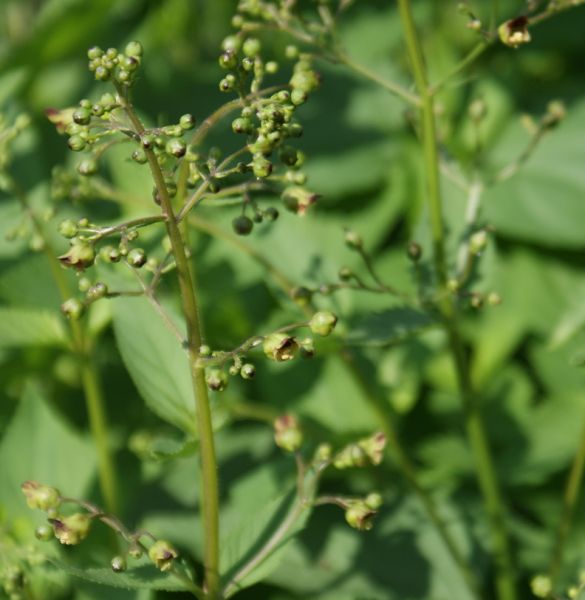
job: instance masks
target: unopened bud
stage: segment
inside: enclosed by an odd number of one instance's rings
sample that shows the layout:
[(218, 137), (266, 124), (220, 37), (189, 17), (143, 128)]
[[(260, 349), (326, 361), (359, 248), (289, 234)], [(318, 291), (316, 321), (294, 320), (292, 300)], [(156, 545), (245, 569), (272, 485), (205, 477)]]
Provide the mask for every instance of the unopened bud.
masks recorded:
[(304, 216), (309, 208), (319, 199), (319, 195), (311, 192), (300, 186), (294, 186), (285, 189), (281, 196), (286, 208), (291, 211), (301, 216)]
[(43, 511), (47, 511), (51, 509), (57, 509), (59, 506), (61, 501), (59, 491), (55, 488), (41, 484), (35, 481), (27, 481), (22, 484), (21, 489), (26, 498), (27, 505), (32, 509), (39, 509)]
[(483, 229), (476, 232), (470, 237), (469, 244), (469, 251), (475, 255), (479, 254), (486, 248), (488, 240), (487, 232)]
[(345, 511), (345, 518), (348, 524), (353, 528), (363, 531), (371, 530), (373, 526), (373, 519), (377, 512), (377, 511), (367, 507), (363, 501), (356, 501)]
[(328, 443), (321, 443), (317, 448), (314, 455), (314, 461), (324, 462), (330, 460), (332, 455), (332, 446)]
[(531, 36), (528, 30), (528, 20), (524, 15), (515, 19), (509, 20), (500, 25), (498, 29), (498, 33), (501, 41), (506, 45), (513, 48), (516, 48), (531, 41)]
[(127, 567), (126, 559), (122, 556), (116, 556), (112, 558), (110, 563), (112, 570), (116, 573), (120, 573), (125, 571)]
[(35, 536), (38, 540), (43, 541), (47, 541), (51, 540), (54, 536), (53, 529), (48, 525), (41, 525), (35, 529)]
[(68, 516), (50, 519), (55, 535), (61, 544), (68, 545), (74, 545), (78, 544), (86, 538), (89, 532), (91, 521), (90, 517), (86, 514), (82, 513), (75, 513)]
[(407, 254), (408, 258), (414, 262), (418, 262), (422, 256), (422, 247), (416, 242), (413, 241), (408, 244), (407, 249)]
[(309, 322), (309, 326), (312, 332), (313, 333), (324, 337), (330, 335), (334, 328), (337, 322), (337, 318), (331, 311), (320, 311), (315, 313)]
[(363, 244), (363, 240), (362, 240), (361, 236), (354, 231), (349, 229), (346, 229), (344, 239), (347, 246), (352, 249), (358, 249), (362, 248)]
[(292, 415), (283, 415), (274, 420), (274, 437), (276, 445), (280, 448), (288, 452), (294, 452), (300, 448), (303, 440), (303, 436), (297, 419)]
[(207, 385), (211, 390), (216, 391), (222, 391), (226, 388), (228, 383), (228, 379), (225, 373), (222, 369), (218, 368), (212, 368), (207, 371), (206, 377), (206, 381)]
[(67, 253), (58, 257), (58, 258), (62, 265), (66, 266), (70, 266), (80, 271), (84, 270), (88, 267), (92, 265), (95, 259), (95, 250), (92, 244), (83, 241), (75, 240)]
[(549, 577), (542, 575), (538, 575), (533, 577), (530, 583), (531, 590), (534, 595), (538, 598), (548, 598), (552, 591), (552, 583)]

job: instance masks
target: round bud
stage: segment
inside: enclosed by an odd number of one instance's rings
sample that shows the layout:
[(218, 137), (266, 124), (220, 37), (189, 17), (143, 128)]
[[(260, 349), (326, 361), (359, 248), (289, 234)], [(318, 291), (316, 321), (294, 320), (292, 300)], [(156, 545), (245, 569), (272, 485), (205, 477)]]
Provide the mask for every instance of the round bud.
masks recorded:
[(228, 370), (228, 374), (231, 376), (235, 376), (239, 374), (240, 370), (238, 366), (234, 364), (235, 365), (231, 365)]
[(134, 151), (131, 156), (134, 161), (139, 164), (144, 164), (147, 162), (147, 158), (146, 154), (141, 148), (134, 150)]
[(244, 43), (242, 49), (244, 54), (248, 57), (253, 58), (259, 54), (261, 50), (261, 45), (260, 41), (256, 38), (248, 38)]
[(98, 170), (98, 165), (97, 161), (93, 158), (89, 158), (83, 160), (78, 164), (77, 169), (79, 173), (84, 176), (89, 176), (95, 174)]
[(338, 273), (338, 276), (341, 281), (347, 281), (353, 278), (354, 274), (353, 273), (348, 267), (344, 266), (345, 267), (341, 267)]
[(238, 117), (232, 121), (232, 130), (236, 133), (240, 134), (245, 133), (250, 133), (253, 129), (253, 123), (250, 118), (242, 117)]
[(195, 125), (195, 118), (190, 114), (185, 114), (181, 116), (179, 121), (179, 125), (182, 130), (188, 130), (192, 129)]
[(95, 73), (95, 78), (100, 81), (107, 81), (110, 77), (110, 71), (105, 67), (100, 65), (96, 68)]
[(99, 252), (100, 257), (104, 262), (113, 263), (120, 261), (120, 251), (116, 248), (110, 245), (102, 247)]
[(326, 310), (315, 313), (309, 322), (309, 326), (312, 332), (313, 333), (322, 336), (328, 336), (333, 330), (337, 322), (337, 317), (331, 312)]
[(63, 314), (68, 318), (74, 321), (80, 319), (84, 312), (84, 307), (83, 303), (79, 300), (75, 298), (70, 298), (63, 303), (60, 308)]
[(367, 507), (371, 509), (375, 510), (379, 509), (382, 505), (383, 501), (381, 494), (376, 492), (372, 492), (366, 496), (364, 501)]
[(273, 207), (269, 207), (264, 210), (264, 214), (265, 218), (269, 221), (274, 221), (279, 218), (279, 213), (277, 209)]
[(299, 54), (299, 50), (297, 46), (290, 44), (285, 49), (285, 55), (287, 59), (291, 60), (295, 60), (298, 58)]
[(172, 139), (167, 143), (166, 148), (166, 152), (176, 158), (180, 158), (184, 156), (186, 151), (186, 145), (184, 141), (180, 139)]
[(135, 559), (139, 559), (143, 556), (143, 552), (142, 548), (136, 543), (134, 543), (129, 546), (128, 551), (129, 556), (130, 556)]
[(255, 177), (260, 178), (264, 178), (268, 177), (271, 173), (273, 167), (271, 162), (262, 155), (258, 155), (253, 158), (252, 164), (252, 169)]
[(92, 287), (92, 283), (90, 279), (86, 277), (81, 277), (78, 282), (78, 290), (83, 293), (86, 293)]
[(76, 236), (78, 232), (78, 228), (76, 224), (73, 220), (69, 219), (64, 219), (66, 220), (61, 221), (58, 227), (59, 234), (66, 238), (70, 239)]
[(71, 150), (76, 152), (84, 150), (86, 146), (85, 140), (79, 135), (72, 135), (68, 140), (68, 145)]
[(362, 238), (355, 231), (348, 229), (345, 232), (344, 239), (347, 246), (352, 249), (361, 249), (363, 245)]
[(117, 68), (115, 74), (115, 78), (117, 82), (122, 84), (126, 84), (130, 83), (131, 79), (131, 75), (130, 72), (125, 69), (121, 68)]
[(103, 55), (103, 51), (100, 47), (96, 46), (94, 46), (88, 50), (87, 55), (88, 59), (93, 60), (99, 58)]
[(142, 147), (146, 149), (150, 149), (155, 143), (156, 142), (155, 137), (151, 134), (143, 134), (140, 141), (142, 145)]
[(135, 248), (130, 250), (126, 257), (126, 260), (128, 264), (135, 268), (140, 268), (146, 263), (147, 259), (145, 252), (142, 248)]
[(422, 256), (422, 247), (418, 243), (413, 241), (408, 244), (407, 249), (407, 254), (408, 258), (414, 262), (418, 262)]
[(51, 540), (54, 536), (53, 529), (50, 525), (42, 525), (37, 527), (35, 531), (35, 536), (38, 540), (43, 541), (47, 541)]
[(303, 104), (307, 101), (308, 97), (307, 93), (299, 89), (293, 89), (291, 93), (291, 101), (293, 105), (298, 106)]
[(222, 53), (219, 58), (219, 64), (221, 68), (228, 70), (232, 70), (236, 68), (238, 62), (236, 54), (233, 50), (227, 50)]
[(99, 282), (92, 286), (91, 286), (87, 292), (87, 299), (92, 302), (100, 299), (106, 296), (108, 292), (107, 285), (102, 282)]
[(224, 92), (228, 92), (233, 90), (235, 87), (236, 81), (234, 76), (228, 75), (220, 81), (219, 86), (220, 91)]
[(243, 379), (248, 380), (253, 378), (256, 374), (256, 369), (254, 365), (250, 363), (246, 363), (241, 367), (240, 374)]
[(241, 215), (233, 219), (232, 224), (233, 229), (236, 234), (241, 235), (249, 235), (253, 229), (253, 221), (245, 215)]
[(269, 74), (274, 74), (278, 72), (279, 64), (275, 61), (268, 61), (265, 66), (266, 72)]
[(128, 56), (130, 56), (139, 59), (143, 56), (143, 47), (141, 43), (137, 41), (130, 41), (126, 46), (124, 52)]
[(80, 107), (74, 111), (72, 117), (74, 122), (80, 125), (86, 125), (90, 122), (91, 116), (91, 109), (84, 107)]
[(241, 47), (242, 43), (241, 37), (236, 35), (232, 35), (226, 37), (222, 42), (222, 49), (225, 51), (238, 52)]
[(486, 301), (488, 305), (493, 306), (497, 306), (501, 304), (502, 303), (502, 299), (500, 295), (496, 292), (490, 292), (487, 297)]
[(306, 306), (311, 301), (312, 297), (312, 292), (307, 288), (303, 286), (299, 286), (292, 289), (290, 293), (291, 297), (294, 301), (296, 303), (301, 306)]
[(211, 390), (216, 391), (223, 391), (227, 386), (228, 381), (225, 373), (222, 369), (216, 368), (212, 368), (207, 371), (206, 376), (206, 381), (207, 385)]
[(210, 346), (206, 344), (200, 346), (199, 351), (199, 355), (203, 357), (207, 357), (211, 355), (212, 352)]
[(487, 113), (487, 107), (485, 101), (479, 98), (472, 101), (468, 108), (468, 114), (472, 120), (478, 123), (484, 119)]
[(123, 572), (127, 569), (127, 564), (126, 559), (122, 556), (116, 556), (112, 558), (111, 563), (112, 572), (119, 573)]

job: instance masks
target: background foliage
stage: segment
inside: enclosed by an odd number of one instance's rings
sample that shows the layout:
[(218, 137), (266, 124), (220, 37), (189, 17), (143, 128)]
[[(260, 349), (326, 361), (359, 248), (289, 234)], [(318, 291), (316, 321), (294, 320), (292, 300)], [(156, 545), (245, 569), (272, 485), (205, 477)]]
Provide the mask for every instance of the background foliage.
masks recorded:
[[(447, 153), (467, 161), (474, 141), (466, 109), (471, 98), (484, 98), (489, 113), (480, 135), (486, 151), (483, 168), (494, 171), (514, 158), (529, 139), (520, 122), (523, 114), (541, 115), (552, 98), (562, 98), (569, 110), (567, 119), (545, 139), (515, 178), (486, 192), (481, 220), (495, 229), (473, 289), (499, 292), (504, 303), (466, 313), (464, 327), (471, 354), (473, 381), (482, 391), (482, 405), (508, 507), (516, 560), (527, 599), (529, 578), (546, 567), (560, 514), (562, 490), (585, 417), (584, 291), (585, 90), (582, 73), (584, 10), (579, 8), (539, 26), (530, 45), (516, 52), (502, 46), (486, 51), (470, 76), (448, 87), (440, 98), (446, 115), (439, 120)], [(0, 5), (0, 110), (10, 118), (24, 110), (34, 122), (19, 142), (12, 170), (39, 213), (49, 206), (51, 168), (70, 160), (63, 140), (43, 115), (47, 107), (67, 107), (98, 92), (85, 67), (85, 50), (93, 44), (118, 47), (130, 39), (141, 39), (148, 57), (136, 91), (137, 105), (151, 124), (191, 111), (199, 121), (225, 100), (218, 90), (217, 54), (235, 6), (232, 1), (4, 0)], [(384, 279), (402, 289), (414, 289), (405, 247), (414, 238), (430, 253), (425, 226), (420, 152), (402, 104), (383, 91), (335, 66), (322, 64), (323, 86), (304, 109), (305, 134), (302, 140), (311, 187), (324, 196), (305, 220), (285, 213), (275, 225), (260, 225), (246, 244), (269, 259), (293, 283), (310, 287), (336, 280), (340, 266), (362, 268), (343, 242), (343, 227), (349, 225), (362, 234)], [(71, 495), (98, 499), (95, 453), (87, 432), (85, 410), (74, 360), (66, 346), (59, 297), (43, 255), (31, 249), (31, 236), (5, 239), (25, 222), (16, 199), (2, 194), (0, 210), (0, 564), (16, 553), (29, 553), (35, 516), (25, 506), (18, 487), (25, 478), (47, 481)], [(197, 555), (196, 442), (189, 445), (189, 390), (173, 340), (140, 300), (115, 300), (93, 312), (91, 326), (100, 335), (95, 355), (103, 378), (122, 489), (122, 517), (134, 526), (144, 525)], [(374, 294), (341, 292), (319, 302), (339, 314), (341, 335), (356, 350), (370, 383), (398, 415), (402, 440), (455, 535), (488, 579), (485, 522), (464, 433), (452, 366), (441, 334), (430, 323)], [(363, 535), (346, 527), (337, 508), (319, 508), (266, 582), (240, 597), (271, 599), (467, 599), (464, 583), (420, 506), (390, 461), (379, 471), (326, 482), (356, 494), (379, 488), (387, 501), (374, 530)], [(380, 427), (362, 389), (338, 357), (335, 344), (323, 345), (314, 361), (262, 366), (255, 381), (229, 387), (216, 412), (225, 536), (291, 486), (294, 469), (273, 446), (268, 420), (287, 409), (299, 414), (315, 435), (340, 443)], [(231, 348), (250, 335), (276, 327), (300, 312), (259, 262), (232, 243), (197, 231), (192, 235), (207, 338), (214, 347)], [(355, 3), (341, 31), (349, 54), (372, 69), (409, 85), (401, 32), (394, 3), (371, 0)], [(474, 41), (452, 2), (418, 2), (415, 7), (423, 30), (432, 81), (442, 79)], [(123, 155), (106, 157), (108, 178), (127, 195), (127, 203), (94, 202), (58, 207), (57, 221), (70, 213), (100, 222), (135, 216), (152, 189), (147, 174)], [(46, 564), (35, 575), (39, 598), (103, 599), (105, 588), (62, 574)], [(583, 561), (584, 512), (578, 508), (567, 549), (563, 581), (574, 582)], [(462, 235), (465, 196), (445, 182), (446, 219), (452, 248)], [(204, 208), (200, 215), (229, 237), (235, 211)], [(108, 566), (106, 535), (101, 546), (77, 550), (79, 563)], [(107, 590), (108, 598), (163, 599), (165, 592)], [(214, 143), (233, 146), (228, 120), (215, 134)], [(524, 3), (509, 1), (504, 9), (513, 17)], [(425, 330), (417, 337), (407, 336), (413, 327)], [(274, 39), (275, 53), (282, 52), (282, 40)]]

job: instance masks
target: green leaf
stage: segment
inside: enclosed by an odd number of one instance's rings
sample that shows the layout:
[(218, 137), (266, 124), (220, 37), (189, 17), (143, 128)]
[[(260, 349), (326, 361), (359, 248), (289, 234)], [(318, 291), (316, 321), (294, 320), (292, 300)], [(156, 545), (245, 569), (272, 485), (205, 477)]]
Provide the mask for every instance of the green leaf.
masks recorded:
[(130, 589), (148, 589), (175, 592), (188, 590), (187, 586), (177, 578), (170, 574), (160, 572), (147, 558), (143, 558), (138, 561), (133, 561), (126, 571), (119, 573), (114, 573), (111, 568), (89, 567), (85, 568), (73, 565), (64, 560), (51, 560), (56, 567), (70, 574), (92, 582), (108, 586)]
[(125, 365), (138, 390), (151, 410), (164, 420), (191, 434), (196, 433), (193, 392), (187, 355), (176, 337), (165, 325), (160, 317), (145, 298), (119, 299), (114, 302), (114, 328), (119, 349)]
[(351, 328), (346, 338), (347, 343), (351, 345), (385, 346), (397, 343), (437, 323), (429, 315), (421, 311), (404, 306), (389, 309), (383, 312), (368, 315), (358, 320), (356, 324)]
[(0, 308), (0, 348), (42, 345), (64, 345), (68, 341), (63, 322), (59, 315), (53, 312), (23, 308), (4, 307)]
[(4, 506), (11, 519), (20, 516), (31, 517), (33, 513), (26, 505), (20, 487), (23, 482), (30, 479), (56, 487), (68, 496), (83, 497), (94, 476), (96, 460), (93, 445), (89, 440), (72, 430), (49, 406), (36, 386), (28, 386), (18, 408), (0, 444), (0, 505)]
[[(311, 511), (306, 507), (298, 507), (298, 498), (294, 489), (270, 501), (267, 505), (257, 508), (244, 519), (240, 520), (240, 526), (232, 531), (221, 543), (222, 553), (220, 559), (220, 569), (224, 586), (229, 585), (233, 578), (237, 576), (237, 587), (230, 589), (229, 597), (238, 591), (267, 577), (278, 565), (282, 559), (289, 543), (304, 526)], [(282, 536), (278, 537), (279, 531), (285, 531)], [(263, 556), (264, 551), (268, 548), (271, 550)]]
[[(582, 200), (585, 178), (583, 167), (585, 152), (581, 133), (585, 124), (585, 101), (569, 108), (567, 119), (543, 138), (532, 157), (512, 178), (488, 191), (484, 197), (485, 216), (500, 234), (544, 246), (576, 249), (585, 247), (582, 224), (585, 219), (585, 205)], [(528, 135), (519, 126), (513, 125), (507, 129), (506, 135), (498, 149), (498, 160), (503, 154), (510, 160), (519, 153), (528, 141)]]

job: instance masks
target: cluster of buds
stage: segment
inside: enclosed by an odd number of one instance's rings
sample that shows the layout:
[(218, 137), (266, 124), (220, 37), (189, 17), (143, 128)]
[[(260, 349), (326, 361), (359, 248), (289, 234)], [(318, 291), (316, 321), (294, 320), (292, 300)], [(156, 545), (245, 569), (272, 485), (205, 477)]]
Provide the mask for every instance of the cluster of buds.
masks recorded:
[(96, 79), (102, 81), (107, 81), (113, 78), (117, 83), (126, 86), (131, 86), (135, 81), (137, 72), (142, 60), (143, 50), (142, 45), (136, 41), (132, 41), (127, 44), (123, 53), (114, 48), (110, 48), (105, 51), (96, 46), (88, 49), (89, 70), (94, 73)]
[(386, 445), (386, 436), (383, 432), (378, 432), (373, 435), (348, 445), (336, 454), (333, 458), (333, 466), (338, 469), (343, 469), (355, 467), (364, 467), (368, 465), (379, 465), (382, 461), (384, 449)]
[[(173, 566), (173, 561), (179, 556), (177, 551), (168, 541), (155, 539), (150, 533), (142, 531), (135, 534), (128, 532), (116, 518), (105, 514), (98, 508), (86, 502), (62, 498), (57, 489), (34, 481), (26, 481), (21, 487), (29, 507), (33, 509), (39, 509), (47, 513), (48, 525), (40, 525), (35, 532), (37, 538), (42, 541), (48, 541), (55, 538), (63, 545), (78, 545), (89, 535), (92, 520), (101, 520), (123, 536), (129, 543), (127, 555), (135, 559), (140, 559), (146, 551), (150, 559), (161, 572), (168, 572)], [(126, 570), (127, 566), (126, 556), (118, 555), (111, 560), (110, 565), (113, 571), (118, 573)], [(64, 502), (77, 504), (85, 509), (83, 512), (75, 512), (66, 515), (60, 514), (59, 510)], [(139, 540), (142, 536), (147, 536), (154, 541), (148, 550)]]

